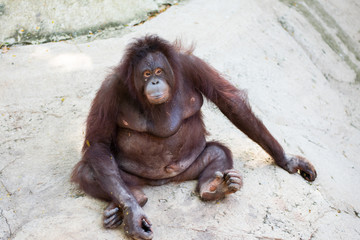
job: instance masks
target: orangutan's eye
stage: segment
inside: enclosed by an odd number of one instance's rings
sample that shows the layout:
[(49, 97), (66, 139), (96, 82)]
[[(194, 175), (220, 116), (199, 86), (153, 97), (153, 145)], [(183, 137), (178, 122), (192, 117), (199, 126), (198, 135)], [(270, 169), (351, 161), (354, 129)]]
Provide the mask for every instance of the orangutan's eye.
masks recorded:
[(145, 75), (143, 76), (147, 78), (151, 76), (151, 72), (149, 70), (145, 70), (147, 71), (144, 71), (143, 75)]
[(158, 68), (155, 70), (155, 74), (158, 75), (160, 75), (162, 73), (162, 69)]

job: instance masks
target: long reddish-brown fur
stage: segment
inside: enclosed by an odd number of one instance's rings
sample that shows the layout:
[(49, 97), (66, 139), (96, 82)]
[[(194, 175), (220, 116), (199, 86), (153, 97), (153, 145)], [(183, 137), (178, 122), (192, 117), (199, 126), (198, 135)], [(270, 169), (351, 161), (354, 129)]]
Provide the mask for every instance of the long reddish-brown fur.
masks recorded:
[[(118, 206), (132, 213), (132, 217), (140, 215), (147, 219), (137, 205), (145, 205), (146, 197), (138, 188), (144, 184), (158, 185), (173, 181), (180, 181), (194, 179), (199, 179), (198, 188), (205, 200), (217, 199), (235, 191), (241, 187), (241, 179), (237, 171), (232, 170), (233, 164), (230, 150), (221, 144), (214, 142), (205, 142), (206, 131), (200, 110), (203, 96), (213, 102), (230, 121), (250, 138), (257, 143), (275, 160), (276, 164), (292, 174), (299, 170), (305, 179), (312, 181), (316, 178), (316, 170), (304, 157), (286, 155), (283, 149), (263, 124), (253, 113), (249, 105), (245, 91), (237, 89), (208, 64), (188, 51), (182, 51), (179, 47), (153, 35), (148, 35), (135, 41), (129, 45), (120, 63), (105, 80), (94, 98), (86, 124), (86, 133), (82, 150), (83, 156), (81, 160), (75, 167), (72, 174), (72, 181), (78, 183), (81, 188), (91, 196), (112, 202), (106, 211), (111, 212)], [(168, 102), (158, 105), (150, 104), (144, 96), (143, 92), (137, 90), (134, 85), (136, 71), (139, 64), (147, 55), (154, 53), (161, 53), (167, 60), (174, 74), (174, 82), (169, 82), (172, 97)], [(238, 186), (232, 189), (230, 185), (220, 185), (219, 192), (216, 196), (205, 190), (214, 187), (210, 181), (218, 171), (224, 174), (235, 176)], [(156, 176), (156, 170), (150, 168), (164, 163), (168, 164), (169, 171), (178, 171), (182, 167), (181, 160), (194, 157), (194, 162), (175, 177), (152, 177), (152, 173)], [(128, 116), (127, 109), (135, 109), (131, 118), (133, 122), (149, 121), (153, 123), (153, 128), (145, 129), (139, 126), (137, 131), (128, 127), (131, 123), (124, 120)], [(121, 167), (124, 159), (132, 159), (131, 164), (139, 164), (145, 171), (134, 174)], [(185, 119), (178, 119), (185, 114), (181, 112), (189, 105), (188, 101), (196, 101), (198, 108), (188, 108), (191, 114)], [(134, 236), (142, 232), (136, 226), (126, 216), (124, 220)], [(174, 162), (166, 163), (161, 157), (166, 155), (169, 148), (176, 158)], [(151, 235), (144, 231), (142, 239), (150, 239)], [(141, 155), (142, 150), (152, 156)], [(127, 134), (132, 137), (125, 141)], [(123, 152), (123, 148), (127, 149), (128, 153)], [(122, 219), (119, 214), (118, 223)], [(191, 157), (193, 152), (198, 155)], [(134, 156), (128, 156), (130, 151)], [(143, 229), (148, 229), (146, 223)], [(149, 166), (148, 172), (145, 166)]]

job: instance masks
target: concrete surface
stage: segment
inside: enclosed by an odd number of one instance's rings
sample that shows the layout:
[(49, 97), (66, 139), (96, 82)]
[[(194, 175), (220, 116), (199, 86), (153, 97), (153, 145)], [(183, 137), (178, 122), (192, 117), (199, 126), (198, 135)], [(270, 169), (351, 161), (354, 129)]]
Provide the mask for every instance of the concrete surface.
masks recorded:
[(207, 103), (204, 108), (205, 120), (211, 135), (208, 139), (217, 139), (224, 142), (233, 150), (235, 165), (243, 173), (244, 185), (241, 191), (219, 202), (209, 203), (201, 202), (193, 191), (196, 183), (192, 182), (145, 188), (149, 201), (144, 208), (153, 223), (154, 239), (281, 239), (360, 239), (360, 160), (358, 156), (360, 149), (360, 87), (357, 78), (359, 63), (357, 57), (359, 46), (359, 3), (355, 0), (312, 1), (315, 5), (307, 1), (250, 1), (240, 0), (218, 1), (193, 0), (181, 3), (142, 25), (128, 28), (128, 33), (120, 37), (84, 43), (74, 41), (28, 46), (14, 46), (0, 54), (0, 239), (125, 239), (122, 229), (106, 230), (102, 228), (102, 213), (105, 203), (93, 199), (76, 190), (69, 182), (69, 175), (73, 166), (80, 158), (80, 150), (84, 135), (84, 122), (94, 95), (104, 78), (119, 61), (127, 44), (134, 38), (149, 33), (155, 33), (171, 41), (181, 37), (185, 46), (195, 42), (197, 46), (195, 53), (214, 66), (237, 86), (248, 90), (250, 101), (254, 110), (289, 153), (302, 154), (312, 161), (317, 168), (318, 178), (311, 185), (297, 175), (291, 175), (274, 165), (268, 155), (230, 124), (212, 104)]
[(104, 31), (109, 29), (114, 30), (123, 29), (125, 25), (130, 25), (133, 23), (138, 23), (148, 18), (149, 13), (160, 11), (164, 4), (174, 3), (177, 1), (171, 0), (101, 0), (88, 0), (84, 1), (70, 0), (63, 1), (53, 0), (42, 1), (32, 0), (0, 0), (0, 43), (10, 44), (19, 43), (41, 43), (45, 42), (65, 40), (85, 35), (92, 40), (97, 34), (104, 35)]

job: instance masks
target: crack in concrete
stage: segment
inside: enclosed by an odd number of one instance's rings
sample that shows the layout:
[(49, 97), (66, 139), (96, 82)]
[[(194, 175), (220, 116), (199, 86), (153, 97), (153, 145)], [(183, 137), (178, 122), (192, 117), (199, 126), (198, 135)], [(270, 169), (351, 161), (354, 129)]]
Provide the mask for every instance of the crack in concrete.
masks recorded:
[(259, 235), (252, 231), (248, 231), (242, 230), (242, 234), (238, 234), (230, 233), (230, 232), (218, 229), (213, 229), (211, 226), (204, 229), (200, 229), (192, 227), (167, 225), (169, 226), (166, 226), (169, 228), (180, 229), (178, 228), (183, 229), (187, 231), (194, 231), (200, 233), (206, 233), (210, 234), (214, 233), (217, 236), (225, 237), (227, 240), (230, 236), (232, 238), (236, 238), (236, 239), (240, 237), (241, 239), (245, 236), (254, 238), (259, 239), (264, 239), (281, 240), (285, 240), (282, 238), (280, 238), (261, 235), (262, 234)]
[(0, 217), (4, 218), (5, 221), (8, 227), (9, 231), (9, 236), (7, 237), (11, 238), (12, 234), (13, 234), (9, 223), (8, 220), (3, 213), (3, 211), (4, 210), (0, 209)]
[(21, 138), (9, 139), (4, 141), (0, 143), (0, 145), (3, 145), (10, 142), (25, 141), (28, 139), (33, 138), (31, 137), (19, 137)]
[(314, 238), (316, 233), (318, 232), (319, 228), (316, 228), (312, 233), (309, 238), (309, 240), (313, 239)]
[(355, 217), (360, 218), (359, 214), (353, 206), (346, 203), (344, 203), (347, 207), (348, 209), (352, 209), (353, 212), (352, 213), (347, 210), (342, 209), (334, 207), (336, 204), (331, 201), (333, 200), (326, 198), (326, 196), (327, 194), (320, 191), (321, 190), (317, 188), (317, 190), (320, 194), (322, 198), (326, 203), (331, 210), (329, 210), (325, 212), (314, 221), (317, 221), (326, 215), (326, 214), (335, 210), (336, 211), (340, 214), (342, 213), (350, 215)]
[(0, 182), (3, 187), (8, 195), (11, 196), (12, 194), (6, 187), (2, 180), (0, 180)]
[(0, 174), (2, 174), (3, 171), (9, 166), (17, 160), (18, 159), (15, 159), (13, 160), (7, 164), (0, 170)]

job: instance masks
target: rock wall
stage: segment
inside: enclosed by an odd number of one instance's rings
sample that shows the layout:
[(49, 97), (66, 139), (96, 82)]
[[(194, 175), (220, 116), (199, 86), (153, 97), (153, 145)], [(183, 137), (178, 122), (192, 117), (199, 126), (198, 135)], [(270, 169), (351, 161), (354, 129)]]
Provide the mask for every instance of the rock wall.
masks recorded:
[(7, 44), (19, 43), (30, 44), (70, 39), (77, 36), (89, 35), (89, 37), (94, 34), (108, 28), (122, 28), (128, 24), (137, 23), (148, 18), (149, 14), (155, 13), (161, 10), (162, 6), (172, 4), (176, 1), (172, 0), (169, 1), (163, 0), (80, 0), (47, 0), (43, 1), (31, 0), (0, 0), (0, 43)]

